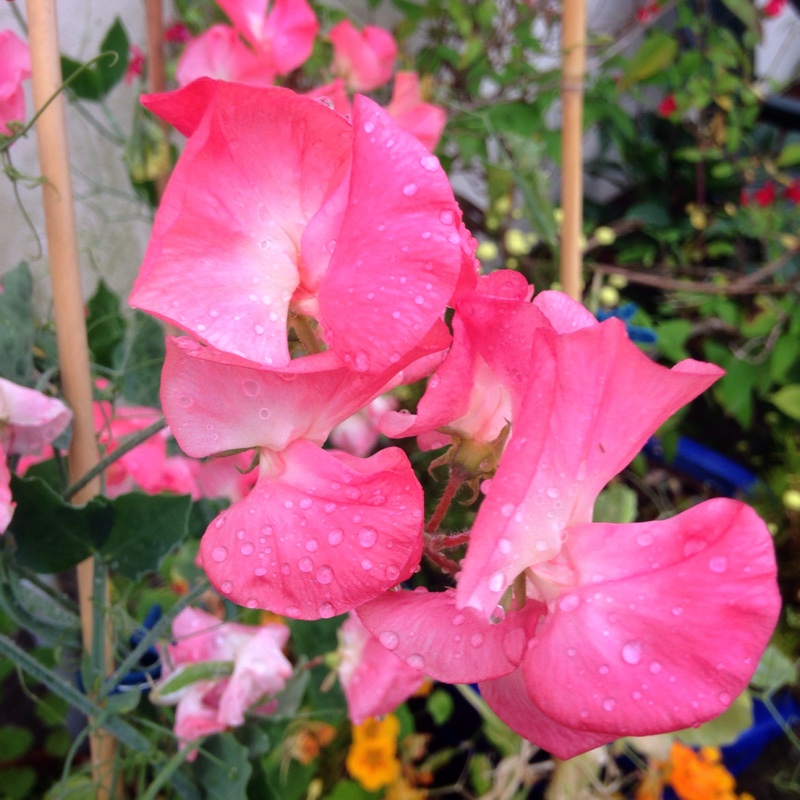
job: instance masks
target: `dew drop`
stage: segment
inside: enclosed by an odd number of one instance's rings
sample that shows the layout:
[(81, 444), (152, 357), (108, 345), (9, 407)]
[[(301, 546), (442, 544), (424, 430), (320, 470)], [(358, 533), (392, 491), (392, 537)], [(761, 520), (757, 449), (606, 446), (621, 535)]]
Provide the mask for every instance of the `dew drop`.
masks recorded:
[(325, 513), (332, 513), (336, 508), (336, 504), (332, 502), (330, 502), (325, 504), (324, 509)]
[(503, 590), (506, 583), (504, 574), (500, 571), (496, 571), (490, 578), (488, 584), (489, 590), (492, 592), (499, 592)]
[(560, 495), (559, 490), (555, 487), (549, 487), (546, 491), (547, 496), (552, 499), (557, 499)]
[(422, 167), (426, 170), (430, 172), (434, 172), (438, 169), (439, 165), (439, 161), (437, 157), (433, 155), (429, 155), (420, 159), (420, 163)]
[(259, 417), (264, 420), (265, 420), (269, 418), (271, 413), (269, 409), (267, 408), (261, 408), (259, 411)]
[(718, 698), (720, 702), (727, 706), (732, 702), (732, 696), (728, 693), (723, 691), (718, 694)]
[(285, 610), (284, 615), (289, 617), (296, 618), (300, 616), (301, 610), (296, 606), (287, 606)]
[(193, 405), (194, 401), (190, 396), (186, 395), (182, 395), (179, 400), (179, 404), (184, 408), (188, 408)]
[(558, 603), (560, 609), (567, 612), (576, 609), (580, 603), (580, 597), (575, 594), (568, 594), (561, 598)]
[(355, 352), (353, 363), (354, 369), (359, 372), (365, 372), (369, 369), (370, 363), (368, 355), (362, 351)]
[(369, 134), (375, 132), (375, 124), (371, 121), (366, 121), (363, 125), (364, 131)]
[(224, 581), (220, 586), (221, 593), (228, 594), (233, 590), (233, 585), (231, 581)]
[(262, 577), (267, 574), (267, 568), (263, 567), (259, 567), (254, 570), (254, 575), (258, 577)]
[(603, 675), (605, 675), (609, 674), (609, 666), (604, 664), (599, 667), (598, 668), (598, 672)]
[(227, 557), (228, 552), (226, 548), (221, 546), (217, 546), (212, 550), (211, 557), (215, 562), (220, 563), (224, 561)]
[(256, 381), (252, 380), (245, 380), (242, 385), (243, 390), (245, 394), (249, 397), (254, 397), (258, 392), (259, 387)]
[(498, 542), (497, 546), (499, 551), (504, 555), (510, 553), (512, 546), (511, 541), (505, 538), (501, 538)]
[(623, 646), (621, 655), (624, 662), (631, 665), (639, 664), (642, 656), (642, 647), (641, 642), (634, 640), (628, 642)]
[(321, 618), (327, 619), (333, 617), (335, 614), (335, 610), (332, 604), (327, 602), (320, 603), (318, 610)]
[(705, 549), (707, 545), (704, 540), (697, 538), (690, 538), (685, 541), (683, 549), (684, 556), (688, 557)]
[(313, 505), (313, 501), (309, 498), (302, 498), (298, 504), (301, 509), (309, 509)]
[(333, 546), (338, 546), (343, 541), (344, 537), (344, 532), (338, 528), (333, 528), (328, 534), (328, 543)]
[(308, 573), (313, 570), (313, 562), (310, 558), (306, 557), (301, 559), (298, 563), (298, 567), (301, 572)]
[(709, 564), (709, 569), (713, 572), (719, 574), (725, 573), (727, 571), (728, 563), (727, 557), (723, 556), (715, 556), (710, 559)]
[(307, 541), (305, 546), (308, 552), (317, 552), (319, 545), (317, 538), (312, 538)]
[(254, 549), (254, 545), (248, 542), (242, 545), (240, 549), (241, 554), (247, 556), (253, 553)]
[(455, 626), (461, 626), (465, 621), (465, 614), (458, 614), (451, 619), (451, 624)]
[(479, 633), (474, 633), (470, 639), (470, 643), (473, 648), (478, 648), (483, 644), (484, 638), (483, 634)]
[(425, 660), (422, 655), (418, 654), (412, 654), (407, 658), (406, 663), (413, 668), (420, 670), (424, 668), (425, 664)]
[(657, 674), (661, 672), (662, 668), (662, 664), (657, 661), (652, 661), (649, 666), (649, 670), (651, 674)]
[(454, 215), (452, 211), (445, 210), (440, 213), (439, 217), (442, 224), (447, 225), (452, 225), (454, 222)]
[(361, 567), (366, 571), (367, 571), (371, 570), (373, 565), (371, 561), (371, 560), (365, 558), (361, 562)]
[(413, 183), (408, 183), (403, 188), (403, 195), (410, 197), (417, 193), (418, 187)]
[(316, 577), (317, 581), (321, 584), (326, 585), (331, 583), (333, 579), (333, 572), (330, 566), (324, 565), (318, 568), (316, 573)]
[(394, 565), (389, 565), (386, 569), (386, 577), (391, 581), (395, 581), (399, 578), (400, 570)]
[(395, 650), (399, 645), (399, 636), (393, 631), (384, 631), (379, 634), (379, 640), (382, 645), (389, 650)]
[(683, 614), (684, 609), (680, 606), (674, 606), (671, 610), (672, 615), (677, 616), (679, 616)]
[(610, 712), (615, 708), (616, 703), (614, 699), (610, 698), (607, 698), (603, 700), (602, 706), (605, 711)]
[(377, 538), (377, 533), (375, 529), (370, 527), (364, 527), (359, 532), (358, 537), (359, 543), (362, 547), (369, 548), (375, 545)]
[(510, 503), (507, 503), (502, 506), (501, 510), (501, 514), (506, 517), (510, 517), (513, 513), (515, 509), (514, 505)]
[(636, 540), (639, 545), (645, 547), (653, 544), (654, 538), (651, 533), (647, 532), (643, 532), (637, 536)]

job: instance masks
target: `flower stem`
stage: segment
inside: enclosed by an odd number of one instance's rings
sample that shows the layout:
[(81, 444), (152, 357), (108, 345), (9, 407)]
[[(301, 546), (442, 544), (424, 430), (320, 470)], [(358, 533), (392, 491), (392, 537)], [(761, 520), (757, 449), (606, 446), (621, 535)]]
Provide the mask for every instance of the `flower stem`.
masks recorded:
[(444, 518), (458, 490), (463, 482), (462, 477), (454, 471), (451, 471), (448, 481), (443, 494), (433, 514), (425, 527), (425, 533), (432, 533), (436, 531)]

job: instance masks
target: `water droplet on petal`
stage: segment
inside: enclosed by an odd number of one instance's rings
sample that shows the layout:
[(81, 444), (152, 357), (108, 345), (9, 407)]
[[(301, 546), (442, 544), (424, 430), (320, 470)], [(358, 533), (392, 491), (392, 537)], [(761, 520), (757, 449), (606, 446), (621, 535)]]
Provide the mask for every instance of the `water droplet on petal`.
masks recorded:
[(399, 578), (400, 572), (399, 568), (394, 565), (390, 565), (386, 567), (386, 577), (391, 581), (395, 581)]
[(304, 498), (299, 501), (298, 505), (302, 509), (308, 509), (312, 507), (313, 501), (309, 498)]
[(403, 188), (403, 195), (410, 197), (416, 194), (418, 187), (413, 183), (408, 183)]
[(704, 540), (697, 538), (690, 538), (685, 541), (683, 549), (684, 556), (688, 557), (705, 549), (707, 544)]
[(456, 614), (450, 622), (455, 626), (461, 626), (465, 621), (465, 614)]
[(641, 642), (634, 640), (628, 642), (623, 646), (621, 655), (624, 662), (631, 665), (639, 664), (642, 656), (642, 647)]
[(559, 490), (555, 487), (549, 487), (546, 491), (547, 496), (552, 499), (558, 498), (560, 494)]
[(364, 122), (363, 127), (364, 131), (369, 134), (375, 132), (375, 125), (372, 121), (368, 121)]
[(420, 670), (424, 668), (425, 664), (425, 660), (422, 655), (418, 654), (412, 654), (407, 658), (406, 663), (413, 668)]
[(302, 559), (298, 563), (298, 567), (301, 572), (307, 573), (312, 571), (313, 567), (313, 561), (307, 557)]
[(264, 420), (265, 420), (269, 418), (271, 413), (269, 409), (267, 408), (261, 408), (259, 411), (259, 417)]
[(306, 543), (305, 548), (310, 552), (317, 552), (319, 545), (318, 540), (314, 538), (310, 538)]
[(479, 633), (474, 633), (470, 639), (470, 643), (472, 647), (477, 648), (481, 646), (484, 640), (483, 634)]
[(726, 572), (728, 565), (728, 559), (724, 556), (715, 556), (710, 559), (709, 564), (709, 568), (713, 573), (721, 574)]
[(245, 394), (249, 397), (254, 397), (258, 392), (259, 388), (257, 382), (253, 380), (248, 380), (243, 381), (242, 387)]
[(610, 712), (615, 708), (616, 703), (614, 699), (610, 698), (607, 698), (603, 700), (602, 706), (605, 711)]
[(373, 564), (372, 564), (371, 560), (365, 558), (361, 562), (361, 567), (366, 571), (368, 571), (372, 569)]
[(498, 542), (497, 546), (499, 551), (503, 554), (507, 554), (511, 552), (512, 545), (511, 541), (505, 538), (501, 538)]
[(370, 363), (369, 356), (363, 351), (359, 351), (354, 354), (353, 365), (354, 369), (359, 372), (365, 372), (369, 369)]
[(233, 585), (231, 581), (224, 581), (220, 586), (221, 593), (228, 594), (233, 590)]
[(377, 533), (375, 529), (370, 527), (364, 527), (359, 532), (358, 537), (359, 543), (362, 547), (369, 548), (375, 545), (377, 538)]
[(225, 561), (228, 553), (227, 548), (220, 546), (216, 546), (212, 551), (211, 556), (214, 561), (218, 563)]
[(684, 609), (680, 606), (674, 606), (671, 610), (672, 615), (677, 616), (679, 616), (683, 614)]
[(727, 692), (722, 691), (718, 695), (719, 701), (725, 705), (729, 705), (732, 701), (731, 695)]
[(513, 513), (516, 507), (511, 503), (507, 503), (502, 506), (501, 510), (501, 514), (506, 517), (510, 517)]
[(316, 573), (316, 577), (317, 581), (321, 584), (326, 585), (331, 583), (333, 579), (333, 572), (330, 566), (324, 565), (318, 568)]
[(433, 155), (429, 155), (420, 159), (420, 163), (422, 167), (426, 170), (430, 172), (436, 171), (439, 167), (439, 161), (437, 157)]
[(340, 528), (336, 528), (331, 530), (328, 534), (328, 543), (333, 546), (338, 546), (343, 541), (344, 537), (344, 532)]
[(605, 675), (609, 674), (609, 669), (608, 665), (603, 664), (598, 667), (598, 672), (603, 675)]
[(253, 553), (254, 549), (253, 544), (248, 542), (242, 545), (240, 549), (241, 554), (247, 556)]
[(649, 670), (651, 674), (657, 674), (661, 672), (662, 668), (662, 664), (657, 661), (652, 661), (649, 666)]
[(495, 571), (490, 578), (488, 584), (489, 590), (492, 592), (500, 592), (505, 588), (506, 582), (504, 574), (500, 571)]
[(439, 218), (443, 225), (452, 225), (454, 222), (454, 215), (452, 211), (445, 211), (440, 212)]
[(636, 540), (639, 545), (645, 547), (653, 544), (654, 538), (651, 533), (647, 532), (643, 532), (637, 536)]
[(320, 604), (318, 611), (321, 618), (326, 619), (333, 617), (335, 614), (335, 610), (332, 604), (324, 602)]
[(561, 598), (558, 603), (559, 608), (563, 611), (571, 611), (577, 608), (580, 603), (580, 597), (575, 594), (568, 594)]

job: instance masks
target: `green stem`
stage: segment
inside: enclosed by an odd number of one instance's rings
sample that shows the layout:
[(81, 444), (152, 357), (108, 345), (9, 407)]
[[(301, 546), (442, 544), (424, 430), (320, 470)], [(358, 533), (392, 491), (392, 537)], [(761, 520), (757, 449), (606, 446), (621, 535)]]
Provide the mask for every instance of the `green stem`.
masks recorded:
[(62, 495), (63, 499), (68, 501), (77, 493), (108, 467), (140, 444), (166, 427), (166, 421), (163, 417), (147, 427), (125, 439), (112, 451), (102, 459), (73, 484), (66, 489)]
[(291, 325), (294, 329), (300, 342), (309, 354), (316, 354), (322, 351), (308, 319), (302, 315), (292, 313), (290, 317)]

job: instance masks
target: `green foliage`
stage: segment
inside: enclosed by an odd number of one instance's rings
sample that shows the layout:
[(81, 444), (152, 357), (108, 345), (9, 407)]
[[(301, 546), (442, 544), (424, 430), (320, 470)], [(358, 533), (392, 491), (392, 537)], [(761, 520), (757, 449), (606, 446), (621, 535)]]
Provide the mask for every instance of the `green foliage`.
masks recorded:
[(31, 386), (33, 377), (33, 347), (35, 336), (34, 318), (31, 301), (33, 286), (33, 281), (28, 265), (24, 262), (2, 276), (2, 292), (0, 296), (0, 376), (19, 384)]
[(98, 101), (103, 99), (123, 77), (128, 66), (129, 50), (129, 39), (121, 22), (118, 17), (107, 32), (100, 46), (98, 55), (91, 62), (83, 63), (62, 55), (61, 64), (63, 77), (73, 95), (83, 100)]
[(116, 295), (109, 289), (105, 281), (101, 280), (94, 294), (88, 303), (87, 333), (91, 352), (94, 360), (98, 365), (109, 368), (113, 367), (113, 353), (123, 340), (126, 328), (125, 322), (121, 314), (120, 302)]
[(123, 398), (130, 404), (156, 408), (160, 407), (159, 393), (161, 369), (165, 357), (164, 333), (160, 324), (151, 317), (137, 311), (128, 327), (125, 340), (117, 346), (113, 361), (115, 369), (122, 375), (120, 389)]

